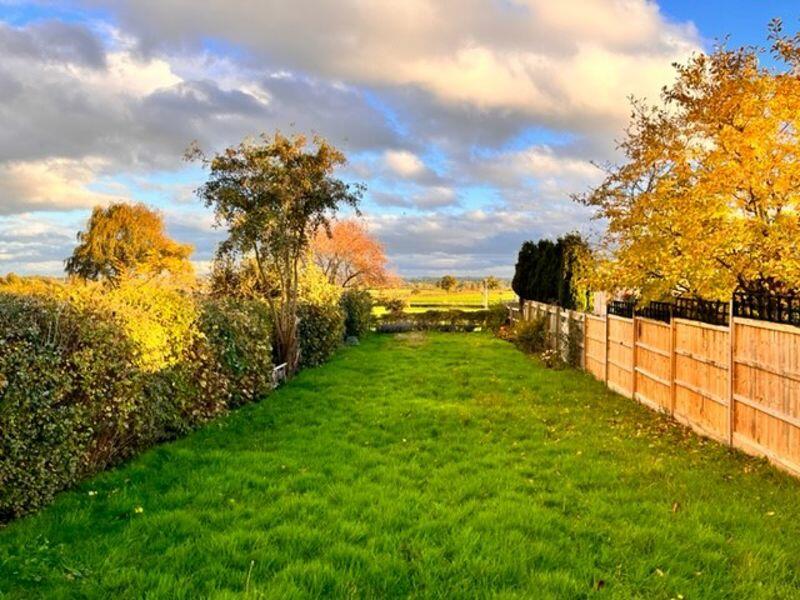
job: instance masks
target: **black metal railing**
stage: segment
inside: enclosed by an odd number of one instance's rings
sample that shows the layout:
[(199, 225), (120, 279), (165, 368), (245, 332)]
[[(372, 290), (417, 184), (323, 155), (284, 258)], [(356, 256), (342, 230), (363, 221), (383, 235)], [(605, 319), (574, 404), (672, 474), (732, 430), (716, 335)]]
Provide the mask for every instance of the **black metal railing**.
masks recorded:
[(636, 310), (636, 315), (642, 317), (669, 323), (671, 320), (673, 308), (673, 304), (668, 302), (656, 302), (654, 301), (645, 306), (639, 307)]
[(635, 303), (630, 301), (612, 301), (608, 303), (607, 310), (608, 314), (628, 318), (632, 318), (634, 314)]
[[(671, 302), (651, 302), (647, 305), (638, 306), (633, 301), (610, 301), (606, 310), (609, 315), (632, 318), (634, 315), (669, 323), (673, 317), (697, 321), (715, 325), (728, 326), (730, 319), (730, 302), (680, 297)], [(800, 294), (754, 294), (740, 291), (733, 294), (733, 316), (738, 317), (793, 325), (800, 327)]]
[(745, 292), (735, 292), (734, 297), (734, 306), (733, 311), (735, 316), (739, 317), (800, 326), (800, 295), (785, 295), (753, 294)]
[(694, 298), (676, 298), (673, 310), (674, 317), (698, 321), (716, 325), (728, 325), (729, 321), (729, 303), (721, 301), (713, 301)]

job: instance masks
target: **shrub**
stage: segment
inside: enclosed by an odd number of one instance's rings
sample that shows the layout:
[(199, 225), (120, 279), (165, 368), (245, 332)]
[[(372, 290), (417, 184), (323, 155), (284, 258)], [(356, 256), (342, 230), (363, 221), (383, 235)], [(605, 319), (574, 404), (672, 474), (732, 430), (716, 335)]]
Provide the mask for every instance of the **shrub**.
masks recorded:
[(272, 329), (268, 308), (263, 302), (254, 300), (235, 301), (230, 299), (204, 301), (200, 327), (215, 351), (217, 360), (231, 383), (230, 405), (235, 407), (258, 399), (268, 393), (272, 388), (272, 350), (269, 335), (253, 335), (253, 332), (268, 332)]
[(401, 298), (392, 298), (385, 301), (385, 307), (388, 313), (399, 314), (408, 306), (405, 300)]
[(544, 317), (540, 317), (530, 320), (517, 322), (514, 328), (513, 335), (514, 343), (522, 350), (529, 353), (537, 353), (545, 350), (548, 342), (548, 332), (547, 321)]
[[(578, 369), (581, 365), (583, 354), (583, 329), (573, 325), (568, 333), (563, 335), (561, 344), (566, 350), (565, 363)], [(584, 323), (583, 327), (587, 326)]]
[(340, 304), (344, 314), (345, 324), (345, 336), (350, 336), (361, 337), (368, 332), (371, 323), (372, 299), (371, 295), (366, 290), (347, 290), (341, 295)]
[(565, 364), (560, 352), (554, 349), (547, 349), (540, 353), (539, 357), (544, 367), (550, 369), (559, 369), (564, 368)]
[(96, 284), (78, 285), (27, 286), (17, 281), (0, 283), (0, 523), (48, 503), (56, 492), (159, 441), (175, 437), (234, 406), (258, 398), (270, 389), (271, 368), (268, 318), (263, 307), (253, 302), (229, 301), (204, 302), (175, 290), (138, 282), (111, 289)]
[(342, 310), (338, 304), (318, 304), (304, 303), (299, 308), (299, 324), (298, 331), (300, 339), (300, 363), (302, 367), (315, 366), (323, 363), (330, 358), (343, 341), (345, 328), (345, 320)]
[(414, 324), (408, 321), (389, 321), (387, 322), (382, 322), (377, 326), (376, 331), (379, 333), (406, 333), (415, 330)]
[(509, 311), (505, 304), (493, 304), (486, 312), (485, 327), (496, 334), (500, 331), (501, 327), (508, 325), (509, 321)]
[[(130, 417), (142, 406), (143, 379), (136, 365), (136, 348), (106, 314), (78, 310), (67, 302), (37, 297), (0, 294), (0, 454), (0, 521), (4, 521), (50, 501), (56, 492), (96, 469), (97, 462), (105, 463), (102, 447), (114, 445), (123, 456), (132, 445), (130, 441), (142, 433), (140, 423)], [(122, 429), (119, 423), (125, 423), (129, 428)]]
[(381, 317), (377, 331), (382, 332), (394, 332), (395, 327), (391, 327), (392, 324), (405, 323), (405, 331), (415, 330), (420, 331), (434, 331), (469, 332), (478, 329), (493, 329), (500, 320), (505, 321), (507, 311), (503, 308), (502, 313), (494, 308), (489, 310), (465, 311), (456, 309), (444, 310), (430, 310), (420, 313), (387, 313)]

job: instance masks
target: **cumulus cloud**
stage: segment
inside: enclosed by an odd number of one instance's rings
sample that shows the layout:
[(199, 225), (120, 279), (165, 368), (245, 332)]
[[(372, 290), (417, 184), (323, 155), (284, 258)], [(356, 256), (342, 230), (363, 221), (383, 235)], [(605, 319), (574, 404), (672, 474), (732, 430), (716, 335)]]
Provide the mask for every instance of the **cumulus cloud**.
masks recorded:
[(120, 196), (93, 191), (86, 186), (95, 181), (96, 161), (91, 159), (82, 161), (59, 159), (51, 159), (35, 162), (14, 162), (0, 163), (0, 215), (40, 210), (49, 210), (87, 208), (97, 205), (104, 205), (114, 201), (124, 200), (124, 196)]
[(190, 0), (120, 0), (112, 2), (94, 1), (116, 12), (126, 26), (137, 33), (145, 50), (198, 47), (206, 38), (223, 39), (247, 49), (255, 57), (296, 70), (372, 86), (414, 86), (433, 94), (438, 100), (452, 106), (467, 104), (486, 110), (515, 110), (546, 122), (587, 127), (604, 127), (609, 118), (617, 123), (627, 115), (626, 95), (655, 95), (670, 72), (670, 63), (699, 47), (698, 34), (691, 25), (670, 23), (649, 0), (577, 0), (555, 3), (550, 0), (515, 0), (507, 3), (490, 0), (416, 0), (400, 3), (367, 3), (356, 0), (267, 0), (256, 11), (248, 0), (215, 0), (199, 6)]
[[(18, 271), (27, 251), (31, 273), (61, 265), (90, 206), (121, 199), (157, 198), (172, 236), (195, 245), (198, 265), (208, 264), (220, 236), (189, 192), (197, 184), (160, 174), (181, 173), (183, 149), (194, 139), (211, 152), (255, 134), (276, 130), (323, 134), (352, 157), (345, 176), (365, 181), (371, 189), (365, 209), (401, 274), (485, 271), (494, 264), (510, 266), (521, 240), (566, 232), (587, 220), (587, 210), (568, 201), (568, 194), (597, 183), (600, 174), (590, 161), (613, 157), (613, 142), (628, 114), (627, 95), (654, 97), (672, 75), (670, 64), (698, 48), (698, 34), (691, 25), (669, 22), (651, 0), (410, 0), (398, 4), (358, 0), (265, 0), (256, 6), (248, 0), (72, 0), (99, 9), (95, 22), (39, 20), (22, 25), (0, 24), (0, 259)], [(40, 248), (20, 230), (40, 221), (53, 243)], [(52, 210), (70, 211), (53, 218)]]
[(441, 209), (447, 207), (454, 207), (459, 205), (458, 194), (454, 188), (443, 185), (431, 185), (429, 186), (414, 186), (411, 191), (404, 193), (377, 191), (371, 191), (368, 196), (376, 205), (384, 207), (396, 207), (426, 211), (434, 209)]
[(484, 275), (488, 273), (504, 276), (511, 274), (516, 256), (522, 241), (544, 237), (555, 237), (575, 228), (576, 222), (587, 222), (588, 213), (585, 208), (566, 201), (542, 206), (537, 211), (523, 211), (494, 208), (453, 212), (428, 212), (417, 214), (367, 214), (366, 219), (371, 229), (379, 235), (396, 269), (409, 276), (441, 275), (449, 272), (467, 275)]
[(63, 261), (71, 252), (80, 221), (26, 214), (0, 219), (0, 273), (14, 272), (36, 274), (53, 274), (63, 270)]
[(383, 159), (385, 165), (390, 171), (399, 176), (407, 178), (417, 177), (426, 171), (426, 167), (421, 159), (411, 152), (404, 150), (386, 150)]
[(209, 149), (218, 149), (247, 136), (297, 123), (305, 131), (316, 130), (346, 147), (394, 143), (394, 136), (377, 112), (348, 87), (299, 77), (252, 76), (241, 88), (224, 88), (214, 80), (187, 80), (176, 74), (167, 59), (152, 57), (146, 58), (125, 47), (105, 48), (97, 33), (85, 27), (51, 23), (15, 28), (0, 23), (0, 114), (0, 214), (38, 210), (85, 208), (111, 200), (108, 195), (90, 191), (86, 186), (104, 176), (179, 168), (184, 149), (194, 139)]

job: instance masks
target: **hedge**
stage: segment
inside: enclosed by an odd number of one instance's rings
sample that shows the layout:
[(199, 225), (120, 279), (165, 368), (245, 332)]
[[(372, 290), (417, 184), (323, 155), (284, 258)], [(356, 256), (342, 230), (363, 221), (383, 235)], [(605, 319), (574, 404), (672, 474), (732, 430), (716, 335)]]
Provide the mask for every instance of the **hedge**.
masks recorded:
[(326, 304), (306, 303), (300, 305), (298, 312), (299, 319), (300, 357), (300, 367), (310, 367), (319, 365), (327, 361), (342, 344), (344, 338), (345, 326), (344, 312), (337, 304)]
[(456, 309), (446, 310), (433, 310), (417, 313), (386, 313), (378, 321), (376, 331), (382, 333), (394, 333), (408, 331), (430, 331), (469, 332), (477, 329), (497, 331), (507, 320), (508, 310), (504, 305), (496, 305), (487, 309), (475, 311), (465, 311)]
[(235, 406), (259, 399), (271, 390), (272, 363), (268, 312), (262, 304), (252, 301), (212, 300), (157, 286), (138, 283), (110, 289), (95, 285), (69, 285), (27, 290), (0, 289), (0, 523), (49, 503), (57, 492), (160, 441), (176, 437)]
[(340, 305), (344, 313), (345, 336), (359, 338), (368, 332), (372, 321), (372, 312), (373, 302), (371, 294), (365, 290), (347, 290), (342, 295), (340, 301)]

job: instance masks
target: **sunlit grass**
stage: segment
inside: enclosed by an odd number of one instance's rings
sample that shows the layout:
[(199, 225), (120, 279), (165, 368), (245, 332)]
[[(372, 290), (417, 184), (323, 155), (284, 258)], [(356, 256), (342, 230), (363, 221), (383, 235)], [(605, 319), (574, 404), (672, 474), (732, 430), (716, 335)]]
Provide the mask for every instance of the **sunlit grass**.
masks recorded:
[[(397, 298), (403, 299), (407, 305), (404, 312), (413, 313), (452, 308), (468, 311), (474, 311), (483, 309), (484, 298), (482, 290), (456, 290), (449, 292), (440, 289), (414, 288), (406, 287), (404, 288), (394, 288), (369, 290), (375, 299), (382, 298), (386, 299)], [(488, 295), (489, 305), (514, 301), (517, 297), (512, 290), (490, 290)], [(380, 316), (386, 312), (385, 307), (376, 305), (373, 310), (373, 315)]]
[(796, 517), (800, 483), (773, 469), (696, 437), (577, 371), (547, 371), (508, 344), (483, 334), (410, 334), (372, 337), (339, 353), (330, 364), (305, 372), (262, 403), (248, 406), (181, 441), (159, 447), (59, 498), (55, 505), (0, 532), (0, 588), (8, 598), (97, 598), (302, 597), (463, 597), (579, 598), (594, 595), (619, 598), (792, 598), (800, 588), (800, 526)]

